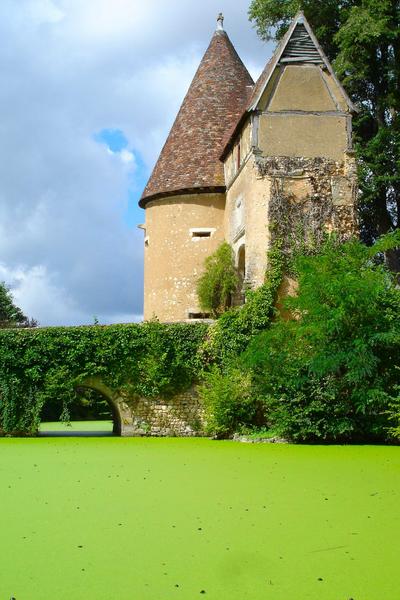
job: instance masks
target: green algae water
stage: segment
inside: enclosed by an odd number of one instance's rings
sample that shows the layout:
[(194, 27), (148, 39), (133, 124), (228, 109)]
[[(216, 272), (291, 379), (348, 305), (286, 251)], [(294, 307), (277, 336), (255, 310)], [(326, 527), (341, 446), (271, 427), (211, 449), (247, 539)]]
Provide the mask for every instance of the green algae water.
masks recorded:
[(105, 421), (73, 421), (67, 424), (59, 421), (57, 422), (47, 422), (41, 423), (39, 430), (41, 434), (58, 432), (63, 433), (100, 432), (112, 432), (113, 427), (113, 423), (110, 419)]
[(0, 600), (94, 600), (190, 600), (203, 597), (218, 600), (397, 600), (400, 596), (400, 448), (372, 446), (329, 446), (253, 445), (205, 440), (163, 439), (82, 438), (0, 439), (0, 535)]

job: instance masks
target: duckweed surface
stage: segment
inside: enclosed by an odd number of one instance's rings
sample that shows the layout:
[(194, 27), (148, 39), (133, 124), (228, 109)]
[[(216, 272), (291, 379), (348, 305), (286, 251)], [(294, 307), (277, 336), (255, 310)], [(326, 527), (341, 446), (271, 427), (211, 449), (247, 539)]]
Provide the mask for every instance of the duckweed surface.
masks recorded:
[(104, 421), (73, 421), (70, 423), (66, 424), (62, 422), (43, 422), (40, 426), (40, 433), (63, 432), (67, 433), (74, 432), (112, 432), (113, 426), (113, 422), (109, 419)]
[(397, 600), (400, 588), (400, 447), (253, 445), (205, 440), (163, 439), (129, 439), (103, 438), (0, 439), (0, 600), (122, 600), (190, 600), (198, 598), (228, 600)]

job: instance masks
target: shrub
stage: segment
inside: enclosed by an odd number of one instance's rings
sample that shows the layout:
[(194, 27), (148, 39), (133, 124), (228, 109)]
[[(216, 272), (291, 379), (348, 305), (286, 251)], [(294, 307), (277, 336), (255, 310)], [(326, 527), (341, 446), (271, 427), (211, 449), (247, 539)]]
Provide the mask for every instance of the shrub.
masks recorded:
[(232, 247), (224, 241), (214, 253), (205, 259), (205, 268), (203, 273), (198, 282), (197, 291), (199, 301), (201, 309), (206, 313), (210, 313), (212, 317), (216, 318), (228, 309), (231, 303), (231, 296), (237, 288), (239, 280), (234, 264)]
[(256, 290), (246, 292), (246, 302), (243, 306), (232, 309), (224, 313), (210, 329), (207, 340), (203, 347), (204, 354), (210, 362), (216, 362), (220, 364), (227, 364), (244, 351), (252, 339), (261, 331), (269, 327), (276, 314), (276, 303), (278, 291), (281, 283), (284, 267), (284, 260), (281, 250), (281, 243), (277, 240), (268, 254), (268, 266), (265, 277), (265, 282)]
[(206, 431), (210, 434), (219, 437), (227, 437), (235, 432), (258, 422), (262, 413), (262, 404), (254, 398), (253, 393), (250, 374), (235, 368), (231, 368), (225, 373), (215, 366), (205, 374), (203, 382), (199, 389), (200, 397), (206, 410)]
[(298, 440), (325, 440), (334, 441), (368, 439), (382, 439), (387, 435), (388, 421), (387, 408), (397, 395), (398, 369), (400, 362), (400, 291), (392, 274), (374, 258), (384, 245), (399, 243), (395, 237), (386, 236), (372, 249), (354, 240), (341, 245), (331, 237), (314, 256), (297, 256), (294, 268), (298, 276), (298, 296), (287, 299), (286, 304), (293, 317), (287, 321), (280, 321), (254, 339), (241, 359), (242, 368), (253, 373), (254, 394), (261, 394), (265, 399), (269, 424), (282, 435)]
[[(400, 440), (400, 385), (396, 387), (398, 394), (390, 403), (388, 413), (390, 421), (392, 425), (389, 431), (390, 435), (394, 438)], [(398, 368), (399, 373), (400, 372), (400, 368)]]

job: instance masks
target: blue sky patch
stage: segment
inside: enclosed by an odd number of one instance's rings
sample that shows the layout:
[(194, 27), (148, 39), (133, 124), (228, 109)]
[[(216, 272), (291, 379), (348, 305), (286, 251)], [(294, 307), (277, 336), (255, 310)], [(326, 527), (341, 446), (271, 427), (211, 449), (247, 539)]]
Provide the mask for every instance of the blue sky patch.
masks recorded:
[(135, 151), (136, 170), (131, 179), (128, 209), (125, 215), (125, 221), (130, 227), (134, 227), (139, 223), (143, 223), (145, 218), (143, 209), (139, 208), (138, 202), (142, 194), (150, 174), (148, 169), (139, 153)]
[(94, 137), (95, 141), (99, 143), (104, 144), (108, 147), (110, 151), (115, 152), (119, 152), (124, 149), (128, 147), (128, 141), (124, 134), (122, 130), (118, 129), (108, 129), (106, 128), (95, 134)]
[(124, 216), (124, 221), (126, 225), (131, 228), (144, 221), (144, 211), (138, 207), (138, 202), (141, 196), (149, 176), (149, 172), (140, 154), (136, 151), (131, 150), (128, 146), (128, 140), (121, 129), (105, 128), (93, 136), (95, 141), (106, 146), (112, 153), (118, 153), (124, 150), (128, 150), (134, 154), (135, 160), (135, 168), (129, 175), (129, 195), (128, 206)]

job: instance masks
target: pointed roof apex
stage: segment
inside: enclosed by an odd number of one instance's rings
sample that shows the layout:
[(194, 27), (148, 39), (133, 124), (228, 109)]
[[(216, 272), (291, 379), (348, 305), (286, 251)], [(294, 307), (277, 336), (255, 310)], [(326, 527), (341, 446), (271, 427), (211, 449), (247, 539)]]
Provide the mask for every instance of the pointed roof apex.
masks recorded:
[(247, 106), (254, 83), (225, 31), (221, 29), (215, 32), (191, 84), (140, 201), (140, 206), (144, 207), (149, 200), (177, 194), (220, 192), (225, 192), (224, 168), (219, 159), (226, 134), (235, 124)]
[(253, 95), (251, 99), (249, 109), (255, 110), (274, 71), (278, 64), (284, 64), (297, 62), (319, 64), (326, 68), (338, 85), (349, 108), (353, 112), (359, 112), (348, 96), (337, 78), (327, 57), (323, 51), (310, 26), (303, 12), (299, 11), (293, 19), (288, 30), (278, 46), (256, 84)]
[(217, 18), (217, 27), (216, 31), (224, 31), (224, 17), (222, 12), (220, 12)]
[(296, 19), (298, 23), (304, 23), (305, 15), (304, 17), (304, 12), (301, 10), (296, 14), (295, 19)]

